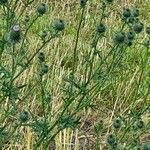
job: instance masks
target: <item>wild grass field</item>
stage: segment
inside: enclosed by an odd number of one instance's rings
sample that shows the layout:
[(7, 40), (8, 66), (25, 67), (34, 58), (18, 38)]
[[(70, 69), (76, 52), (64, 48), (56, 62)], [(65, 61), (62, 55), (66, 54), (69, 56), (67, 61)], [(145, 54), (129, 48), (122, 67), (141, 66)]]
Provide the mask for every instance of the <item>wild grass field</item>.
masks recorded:
[(0, 149), (5, 150), (150, 150), (150, 0), (44, 0), (0, 0)]

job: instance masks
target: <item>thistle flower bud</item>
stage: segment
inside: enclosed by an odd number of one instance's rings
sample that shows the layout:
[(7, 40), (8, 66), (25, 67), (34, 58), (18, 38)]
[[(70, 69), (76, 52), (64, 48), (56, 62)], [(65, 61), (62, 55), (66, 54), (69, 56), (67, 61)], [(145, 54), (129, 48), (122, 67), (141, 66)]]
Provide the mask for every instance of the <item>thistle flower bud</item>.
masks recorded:
[(129, 23), (133, 24), (134, 23), (136, 19), (132, 16), (131, 15), (128, 19), (128, 23)]
[(139, 15), (140, 14), (138, 9), (134, 9), (132, 10), (132, 14), (134, 17), (138, 17)]
[(52, 25), (53, 27), (56, 31), (60, 31), (64, 30), (65, 26), (64, 21), (60, 19), (57, 19), (53, 21)]
[(130, 31), (130, 32), (127, 33), (127, 40), (130, 41), (134, 40), (135, 35), (134, 34), (134, 33)]
[(106, 0), (106, 2), (111, 3), (114, 1), (112, 0)]
[(81, 8), (85, 7), (85, 6), (87, 2), (87, 0), (80, 0), (80, 4)]
[(46, 13), (47, 9), (47, 5), (44, 3), (40, 3), (39, 5), (38, 3), (37, 10), (38, 14), (42, 16), (43, 15)]
[(7, 0), (0, 0), (0, 5), (3, 5), (7, 3), (9, 1)]
[(117, 44), (122, 44), (125, 40), (125, 33), (123, 32), (119, 32), (115, 35), (115, 39), (114, 39)]
[(21, 33), (19, 25), (14, 25), (11, 30), (10, 33), (9, 38), (11, 42), (15, 42), (16, 43), (17, 41), (18, 43), (21, 38)]
[(113, 121), (113, 126), (115, 129), (119, 129), (121, 126), (121, 120), (118, 118)]
[(150, 27), (147, 27), (146, 30), (146, 32), (149, 36), (150, 34)]
[(48, 35), (46, 30), (43, 30), (40, 36), (41, 36), (41, 38), (43, 41), (46, 37)]
[(47, 102), (51, 102), (52, 100), (52, 95), (50, 93), (46, 92), (45, 95), (45, 99)]
[(115, 135), (111, 134), (109, 135), (108, 135), (107, 139), (107, 143), (111, 146), (117, 145), (116, 144), (116, 139)]
[(25, 15), (24, 20), (26, 23), (29, 22), (30, 18), (28, 15)]
[(135, 122), (134, 127), (135, 130), (142, 129), (144, 126), (144, 122), (141, 120), (139, 120)]
[(123, 17), (127, 18), (131, 16), (131, 12), (129, 8), (125, 8), (127, 9), (124, 9), (123, 13)]
[(97, 25), (96, 28), (96, 32), (100, 34), (105, 32), (106, 30), (106, 26), (105, 25), (101, 23), (102, 24)]
[(19, 118), (21, 122), (25, 122), (28, 121), (29, 117), (29, 115), (27, 111), (24, 111), (19, 114)]
[(133, 42), (132, 44), (132, 41), (128, 41), (126, 42), (127, 46), (130, 46), (128, 47), (132, 46)]
[(41, 52), (38, 54), (38, 58), (40, 62), (41, 63), (45, 61), (45, 56), (43, 52)]
[(45, 64), (41, 64), (40, 76), (41, 75), (42, 76), (47, 73), (48, 73), (48, 66)]
[(143, 23), (139, 22), (135, 22), (137, 23), (134, 23), (133, 28), (133, 30), (137, 33), (143, 32), (142, 31), (144, 27)]

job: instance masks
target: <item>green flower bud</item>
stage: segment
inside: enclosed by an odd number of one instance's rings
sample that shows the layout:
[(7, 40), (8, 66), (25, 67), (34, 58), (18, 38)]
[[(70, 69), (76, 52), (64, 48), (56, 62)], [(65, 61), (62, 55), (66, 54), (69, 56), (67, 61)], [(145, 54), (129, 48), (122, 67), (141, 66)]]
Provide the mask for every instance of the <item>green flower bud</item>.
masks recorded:
[(38, 55), (38, 60), (39, 58), (40, 63), (45, 61), (45, 56), (43, 52), (40, 52)]
[(44, 3), (40, 3), (39, 5), (38, 3), (37, 10), (38, 14), (41, 15), (45, 14), (47, 10), (47, 5)]
[(148, 143), (146, 143), (142, 145), (142, 150), (150, 150), (150, 142)]
[(143, 23), (139, 22), (135, 23), (134, 22), (133, 29), (136, 33), (138, 33), (142, 32), (142, 31), (144, 27)]
[(11, 30), (9, 36), (10, 41), (15, 43), (20, 41), (21, 37), (21, 33), (19, 25), (14, 25)]
[(57, 20), (54, 20), (53, 24), (52, 24), (54, 29), (57, 31), (61, 31), (64, 30), (65, 26), (64, 21), (60, 19), (55, 19)]
[(106, 26), (105, 25), (101, 23), (102, 24), (97, 25), (96, 30), (96, 32), (100, 34), (105, 32), (106, 30)]
[(124, 9), (123, 13), (123, 17), (127, 18), (131, 16), (131, 12), (129, 8), (125, 8), (127, 9)]
[(115, 36), (115, 42), (118, 44), (120, 44), (124, 42), (125, 40), (125, 33), (123, 32), (118, 32)]
[(25, 122), (28, 121), (29, 117), (29, 115), (27, 111), (24, 111), (20, 113), (19, 118), (21, 122)]

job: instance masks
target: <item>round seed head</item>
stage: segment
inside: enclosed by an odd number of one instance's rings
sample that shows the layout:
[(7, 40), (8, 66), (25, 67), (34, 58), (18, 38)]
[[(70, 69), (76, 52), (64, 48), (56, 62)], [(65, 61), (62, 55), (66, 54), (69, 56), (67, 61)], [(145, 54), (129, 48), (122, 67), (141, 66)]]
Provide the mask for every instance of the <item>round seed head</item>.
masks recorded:
[(46, 13), (47, 9), (47, 5), (44, 3), (40, 3), (39, 5), (38, 3), (37, 10), (37, 11), (39, 15), (44, 15)]
[(133, 28), (133, 30), (137, 33), (143, 32), (142, 31), (144, 27), (143, 23), (139, 22), (135, 22), (137, 23), (134, 23)]
[(63, 20), (59, 19), (55, 19), (57, 20), (54, 20), (53, 24), (52, 24), (54, 29), (57, 31), (61, 31), (65, 29), (65, 25)]
[(20, 113), (19, 118), (21, 122), (25, 122), (28, 121), (29, 117), (29, 115), (27, 111), (24, 111)]

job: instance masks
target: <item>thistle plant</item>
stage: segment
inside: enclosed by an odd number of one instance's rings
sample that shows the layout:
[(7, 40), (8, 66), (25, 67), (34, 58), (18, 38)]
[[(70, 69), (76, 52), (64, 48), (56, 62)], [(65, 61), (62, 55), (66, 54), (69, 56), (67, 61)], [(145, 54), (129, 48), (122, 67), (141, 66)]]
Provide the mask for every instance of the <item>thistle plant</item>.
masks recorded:
[[(0, 0), (0, 14), (2, 18), (0, 21), (1, 34), (0, 41), (0, 102), (1, 106), (0, 125), (0, 149), (7, 149), (7, 143), (14, 145), (22, 143), (26, 133), (31, 132), (34, 140), (32, 143), (32, 150), (42, 149), (47, 150), (60, 133), (67, 129), (74, 131), (79, 130), (83, 119), (82, 113), (88, 114), (88, 111), (93, 114), (98, 111), (102, 118), (97, 120), (94, 126), (95, 144), (93, 149), (100, 149), (105, 145), (109, 149), (149, 149), (149, 142), (140, 143), (140, 136), (146, 134), (149, 130), (149, 121), (146, 122), (142, 117), (149, 114), (149, 91), (150, 87), (149, 76), (149, 67), (150, 29), (140, 17), (140, 10), (136, 8), (123, 8), (119, 14), (118, 25), (115, 29), (109, 23), (111, 13), (115, 10), (113, 0), (103, 0), (98, 3), (99, 13), (93, 13), (94, 19), (89, 23), (93, 24), (89, 27), (86, 19), (89, 6), (95, 3), (88, 0), (79, 0), (77, 5), (78, 13), (76, 24), (74, 27), (70, 49), (71, 61), (66, 70), (64, 61), (60, 66), (56, 63), (57, 59), (51, 54), (51, 50), (55, 49), (55, 56), (59, 55), (64, 47), (62, 45), (68, 44), (67, 40), (69, 29), (68, 20), (62, 19), (61, 14), (52, 20), (48, 20), (51, 10), (51, 6), (43, 2), (37, 2), (33, 0), (28, 0), (24, 2), (19, 1)], [(85, 41), (84, 33), (86, 29), (90, 33), (88, 38)], [(42, 18), (48, 23), (40, 28)], [(139, 111), (137, 104), (142, 99), (142, 103)], [(31, 7), (35, 9), (31, 14), (27, 10)], [(105, 122), (105, 116), (110, 119), (109, 125), (106, 125), (108, 120)], [(86, 49), (81, 50), (82, 45), (88, 45)], [(146, 38), (141, 39), (143, 33)], [(17, 9), (20, 4), (22, 9)], [(61, 77), (57, 77), (60, 72)], [(57, 103), (56, 111), (54, 107)], [(20, 134), (23, 129), (24, 134)]]

